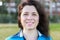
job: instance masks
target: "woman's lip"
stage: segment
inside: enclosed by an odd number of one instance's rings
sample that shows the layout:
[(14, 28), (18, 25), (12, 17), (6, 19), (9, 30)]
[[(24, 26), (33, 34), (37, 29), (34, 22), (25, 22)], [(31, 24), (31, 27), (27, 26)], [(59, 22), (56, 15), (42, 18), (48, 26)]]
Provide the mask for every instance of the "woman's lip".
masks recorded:
[(27, 22), (27, 25), (30, 26), (34, 24), (34, 22)]
[(28, 23), (35, 23), (33, 22), (25, 22)]
[(25, 22), (30, 25), (34, 24), (34, 22)]

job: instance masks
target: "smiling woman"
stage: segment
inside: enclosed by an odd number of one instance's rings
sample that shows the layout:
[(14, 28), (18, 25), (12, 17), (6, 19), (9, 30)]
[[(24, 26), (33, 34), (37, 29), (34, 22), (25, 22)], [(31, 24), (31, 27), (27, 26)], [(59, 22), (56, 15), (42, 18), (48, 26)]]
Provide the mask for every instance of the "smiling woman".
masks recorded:
[[(36, 28), (39, 22), (39, 16), (37, 11), (35, 7), (31, 5), (32, 6), (26, 5), (22, 10), (21, 16), (20, 20), (21, 18), (21, 24), (22, 22), (23, 29), (32, 29)], [(31, 10), (31, 8), (32, 8), (32, 9)]]
[(37, 1), (31, 0), (27, 0), (23, 2), (22, 0), (21, 4), (18, 5), (18, 25), (21, 30), (16, 34), (8, 37), (8, 38), (5, 39), (8, 40), (52, 40), (49, 34), (49, 27), (48, 18), (45, 13), (43, 6)]

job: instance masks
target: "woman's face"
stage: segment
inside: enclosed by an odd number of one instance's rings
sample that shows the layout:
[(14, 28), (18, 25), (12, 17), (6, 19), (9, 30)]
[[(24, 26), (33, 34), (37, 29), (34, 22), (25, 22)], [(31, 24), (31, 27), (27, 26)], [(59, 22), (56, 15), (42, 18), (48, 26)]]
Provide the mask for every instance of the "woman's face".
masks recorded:
[(22, 10), (20, 18), (21, 18), (21, 23), (23, 27), (23, 29), (36, 29), (37, 26), (39, 22), (39, 17), (38, 13), (36, 9), (33, 5), (28, 5), (24, 6), (24, 8)]

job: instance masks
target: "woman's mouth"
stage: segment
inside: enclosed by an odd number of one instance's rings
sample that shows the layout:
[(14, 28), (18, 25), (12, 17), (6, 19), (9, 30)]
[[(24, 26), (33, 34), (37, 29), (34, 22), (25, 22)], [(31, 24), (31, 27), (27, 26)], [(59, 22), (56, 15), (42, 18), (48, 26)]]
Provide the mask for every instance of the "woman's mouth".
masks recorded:
[(33, 22), (26, 22), (27, 24), (28, 25), (30, 26), (35, 23)]

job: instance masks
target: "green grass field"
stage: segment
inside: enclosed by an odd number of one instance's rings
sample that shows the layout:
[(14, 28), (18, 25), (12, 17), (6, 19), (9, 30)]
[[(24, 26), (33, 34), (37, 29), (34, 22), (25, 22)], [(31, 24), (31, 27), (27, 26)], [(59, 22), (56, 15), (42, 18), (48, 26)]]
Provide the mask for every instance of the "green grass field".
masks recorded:
[[(18, 25), (16, 24), (0, 24), (0, 40), (5, 40), (5, 38), (18, 32), (19, 30)], [(52, 23), (49, 25), (50, 29), (50, 35), (52, 36), (53, 40), (60, 40), (60, 23)]]

